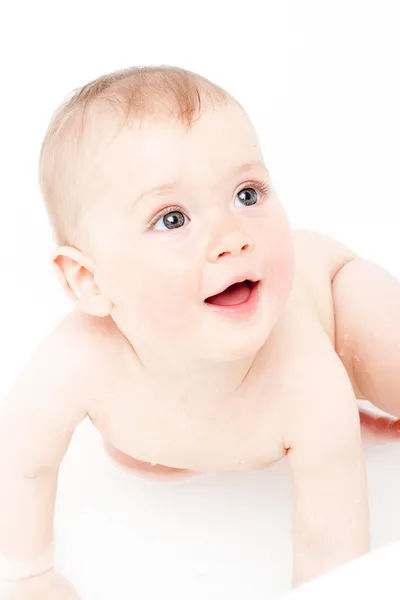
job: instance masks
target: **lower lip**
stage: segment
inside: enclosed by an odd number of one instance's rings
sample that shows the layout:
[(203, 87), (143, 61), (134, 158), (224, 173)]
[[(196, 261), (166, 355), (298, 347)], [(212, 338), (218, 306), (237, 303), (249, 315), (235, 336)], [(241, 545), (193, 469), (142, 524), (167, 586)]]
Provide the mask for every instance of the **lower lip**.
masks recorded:
[(205, 303), (207, 307), (216, 312), (222, 315), (232, 318), (242, 318), (252, 316), (256, 312), (258, 304), (260, 281), (258, 281), (252, 288), (248, 299), (246, 302), (236, 305), (222, 306)]

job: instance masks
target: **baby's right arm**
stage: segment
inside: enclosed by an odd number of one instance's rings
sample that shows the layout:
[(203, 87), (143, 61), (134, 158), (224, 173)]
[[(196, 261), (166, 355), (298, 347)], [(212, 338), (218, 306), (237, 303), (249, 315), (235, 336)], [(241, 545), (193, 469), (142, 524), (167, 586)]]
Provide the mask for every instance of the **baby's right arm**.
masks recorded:
[(94, 396), (93, 383), (93, 354), (97, 353), (92, 338), (85, 330), (81, 336), (76, 334), (76, 326), (70, 326), (67, 318), (41, 343), (19, 375), (5, 400), (0, 406), (0, 600), (72, 599), (77, 597), (65, 581), (53, 571), (53, 523), (59, 466), (66, 452), (76, 427), (87, 415), (87, 399)]

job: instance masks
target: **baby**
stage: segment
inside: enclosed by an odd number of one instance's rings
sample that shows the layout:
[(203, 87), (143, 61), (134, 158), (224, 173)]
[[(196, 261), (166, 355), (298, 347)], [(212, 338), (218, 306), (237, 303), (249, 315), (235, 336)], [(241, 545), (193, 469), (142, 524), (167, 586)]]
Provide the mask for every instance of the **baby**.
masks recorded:
[[(204, 473), (261, 469), (288, 455), (293, 479), (293, 585), (304, 582), (369, 550), (370, 542), (366, 478), (357, 399), (366, 399), (393, 416), (400, 416), (400, 283), (387, 272), (334, 240), (308, 231), (292, 231), (273, 185), (253, 126), (241, 105), (227, 92), (198, 74), (173, 67), (132, 68), (106, 75), (82, 87), (56, 111), (44, 139), (40, 159), (40, 185), (57, 246), (51, 257), (60, 282), (75, 307), (37, 348), (15, 382), (0, 410), (0, 572), (5, 598), (16, 600), (76, 600), (75, 589), (52, 567), (53, 519), (59, 468), (76, 427), (88, 416), (104, 438), (105, 448), (116, 461), (139, 472), (165, 479)], [(396, 434), (396, 420), (386, 421), (388, 436)]]

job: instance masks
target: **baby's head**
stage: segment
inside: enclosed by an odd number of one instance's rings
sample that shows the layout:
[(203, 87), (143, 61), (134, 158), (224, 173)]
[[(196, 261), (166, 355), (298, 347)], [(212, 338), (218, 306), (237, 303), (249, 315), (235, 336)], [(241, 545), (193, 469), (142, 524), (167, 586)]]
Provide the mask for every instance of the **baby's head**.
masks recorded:
[[(64, 289), (80, 310), (93, 315), (112, 318), (145, 362), (155, 351), (197, 360), (227, 360), (251, 355), (262, 346), (276, 321), (290, 292), (293, 268), (290, 228), (284, 211), (273, 188), (253, 126), (240, 104), (224, 90), (197, 74), (173, 67), (131, 68), (104, 76), (80, 89), (56, 111), (44, 139), (40, 159), (40, 184), (57, 246), (52, 257)], [(212, 310), (203, 301), (222, 289), (232, 277), (246, 272), (254, 273), (261, 282), (259, 289), (259, 308), (254, 316), (232, 321)]]

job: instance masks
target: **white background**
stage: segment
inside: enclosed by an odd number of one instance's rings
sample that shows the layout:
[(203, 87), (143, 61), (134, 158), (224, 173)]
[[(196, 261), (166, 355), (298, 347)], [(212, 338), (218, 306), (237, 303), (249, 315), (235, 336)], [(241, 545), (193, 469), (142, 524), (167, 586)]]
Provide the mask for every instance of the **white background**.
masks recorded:
[[(1, 361), (0, 394), (4, 394), (32, 350), (71, 306), (64, 297), (50, 265), (49, 256), (53, 244), (38, 185), (38, 160), (41, 141), (53, 111), (71, 91), (104, 73), (132, 65), (163, 64), (176, 65), (201, 73), (236, 96), (250, 115), (258, 131), (268, 168), (293, 225), (332, 235), (400, 277), (398, 225), (400, 132), (399, 105), (400, 22), (397, 1), (248, 0), (244, 2), (149, 2), (27, 1), (9, 0), (0, 8), (0, 115), (1, 123), (0, 258), (1, 290), (0, 301)], [(132, 481), (127, 473), (102, 474), (98, 481), (108, 508), (100, 509), (93, 491), (87, 514), (78, 512), (73, 525), (66, 531), (67, 514), (74, 502), (68, 491), (94, 475), (91, 461), (84, 470), (77, 440), (66, 463), (65, 493), (60, 502), (66, 512), (59, 522), (66, 567), (86, 591), (85, 598), (132, 597), (116, 574), (118, 593), (107, 587), (105, 578), (119, 564), (125, 574), (130, 555), (124, 552), (123, 530), (128, 539), (139, 539), (111, 498), (105, 477), (122, 478), (125, 502), (134, 486), (139, 486), (145, 498), (167, 494), (168, 511), (182, 502), (182, 492), (194, 500), (187, 526), (197, 517), (203, 532), (205, 515), (195, 503), (200, 494), (206, 504), (216, 494), (222, 494), (220, 507), (211, 518), (223, 539), (233, 526), (229, 545), (246, 536), (254, 542), (258, 519), (268, 507), (269, 515), (260, 527), (265, 545), (249, 551), (247, 567), (239, 568), (243, 557), (224, 564), (223, 551), (216, 562), (206, 553), (218, 585), (203, 575), (195, 579), (188, 562), (182, 564), (182, 583), (176, 594), (213, 598), (224, 596), (266, 598), (288, 588), (290, 508), (286, 468), (262, 475), (264, 499), (253, 505), (261, 475), (226, 479), (205, 484), (203, 479), (163, 491)], [(377, 545), (400, 538), (399, 490), (384, 495), (377, 492), (398, 476), (396, 449), (369, 449), (368, 462), (376, 498), (373, 526)], [(144, 551), (144, 541), (135, 552), (155, 556), (147, 592), (141, 590), (141, 599), (161, 596), (150, 585), (161, 585), (162, 596), (174, 597), (170, 588), (176, 580), (172, 563), (170, 582), (164, 573), (156, 583), (163, 556), (171, 560), (171, 547), (151, 545)], [(76, 530), (95, 524), (79, 547), (86, 567), (81, 571), (70, 557), (78, 556)], [(237, 513), (226, 511), (231, 503), (242, 506), (247, 533), (237, 528)], [(123, 584), (138, 592), (131, 577)], [(97, 536), (96, 544), (90, 547), (90, 534)], [(249, 499), (242, 487), (249, 481)], [(97, 550), (99, 563), (90, 562)], [(273, 534), (272, 523), (282, 523)], [(263, 560), (269, 567), (263, 576)], [(97, 486), (87, 484), (88, 493)], [(156, 529), (164, 521), (159, 515)]]

